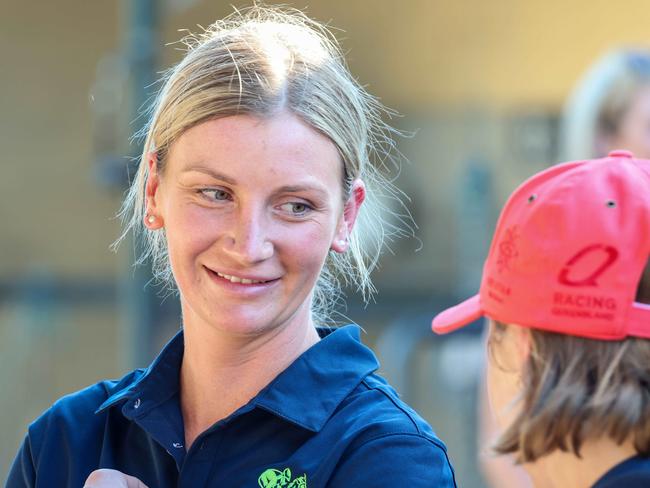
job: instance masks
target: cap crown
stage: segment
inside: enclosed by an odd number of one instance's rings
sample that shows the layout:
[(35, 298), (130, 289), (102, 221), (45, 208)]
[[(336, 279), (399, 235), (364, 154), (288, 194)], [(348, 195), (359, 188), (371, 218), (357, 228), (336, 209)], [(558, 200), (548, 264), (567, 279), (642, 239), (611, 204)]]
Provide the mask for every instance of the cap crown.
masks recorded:
[(634, 159), (627, 151), (617, 151), (600, 160), (564, 163), (537, 174), (522, 184), (511, 196), (502, 211), (484, 268), (480, 294), (480, 305), (485, 314), (500, 321), (564, 333), (600, 339), (616, 339), (632, 335), (650, 337), (650, 307), (634, 303), (640, 277), (650, 256), (650, 161)]

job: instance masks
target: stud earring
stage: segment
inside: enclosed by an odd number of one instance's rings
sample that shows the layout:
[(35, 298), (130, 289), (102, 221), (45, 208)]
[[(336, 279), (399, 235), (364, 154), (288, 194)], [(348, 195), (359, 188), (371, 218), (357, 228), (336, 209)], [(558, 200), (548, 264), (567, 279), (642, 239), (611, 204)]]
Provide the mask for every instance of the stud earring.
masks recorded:
[(146, 218), (147, 222), (150, 224), (154, 224), (156, 221), (156, 217), (153, 215), (148, 215)]

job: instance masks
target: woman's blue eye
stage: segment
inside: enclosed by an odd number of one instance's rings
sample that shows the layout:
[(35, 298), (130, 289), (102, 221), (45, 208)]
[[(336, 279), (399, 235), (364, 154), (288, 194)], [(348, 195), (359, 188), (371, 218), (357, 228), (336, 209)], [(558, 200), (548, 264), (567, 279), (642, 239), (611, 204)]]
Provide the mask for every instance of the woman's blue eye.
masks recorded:
[(292, 211), (297, 214), (304, 213), (308, 208), (305, 204), (299, 203), (295, 203), (297, 204), (292, 204)]
[(206, 189), (201, 191), (205, 196), (209, 197), (209, 199), (217, 201), (221, 201), (230, 199), (230, 196), (228, 192), (223, 190), (217, 189)]
[(312, 210), (311, 206), (305, 203), (299, 202), (289, 202), (281, 206), (282, 209), (292, 215), (297, 216), (301, 216), (307, 213)]

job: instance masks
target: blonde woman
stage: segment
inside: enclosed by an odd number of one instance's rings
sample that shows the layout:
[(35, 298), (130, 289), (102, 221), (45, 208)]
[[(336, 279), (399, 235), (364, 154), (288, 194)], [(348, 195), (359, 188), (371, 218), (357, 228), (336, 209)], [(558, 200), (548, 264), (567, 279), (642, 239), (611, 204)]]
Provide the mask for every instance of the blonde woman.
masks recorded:
[(633, 152), (637, 157), (650, 158), (650, 46), (620, 48), (609, 51), (592, 65), (577, 84), (566, 103), (563, 118), (563, 159), (568, 160), (602, 157), (612, 150), (619, 148), (627, 149)]
[(368, 274), (380, 253), (383, 231), (377, 197), (392, 190), (369, 161), (390, 144), (390, 129), (381, 122), (382, 107), (352, 79), (335, 40), (323, 27), (296, 11), (256, 7), (215, 23), (201, 36), (187, 39), (188, 54), (168, 75), (153, 107), (140, 165), (123, 210), (127, 230), (143, 236), (157, 276), (178, 289), (182, 311), (182, 328), (148, 369), (135, 371), (116, 381), (104, 381), (60, 400), (31, 425), (9, 476), (8, 487), (41, 486), (73, 487), (92, 486), (108, 475), (114, 485), (164, 487), (184, 486), (335, 487), (456, 486), (444, 445), (421, 417), (411, 410), (375, 372), (378, 365), (373, 353), (359, 342), (359, 330), (354, 324), (337, 329), (326, 328), (328, 304), (336, 289), (336, 279), (348, 280), (365, 292), (372, 290)]

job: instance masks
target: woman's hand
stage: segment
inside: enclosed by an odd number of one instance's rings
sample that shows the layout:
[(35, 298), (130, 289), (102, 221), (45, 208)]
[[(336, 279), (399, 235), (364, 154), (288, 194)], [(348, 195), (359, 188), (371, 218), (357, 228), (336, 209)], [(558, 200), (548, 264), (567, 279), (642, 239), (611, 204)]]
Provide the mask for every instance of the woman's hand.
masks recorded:
[(125, 474), (119, 471), (110, 469), (99, 469), (92, 472), (87, 479), (84, 485), (84, 488), (149, 488), (137, 478)]

